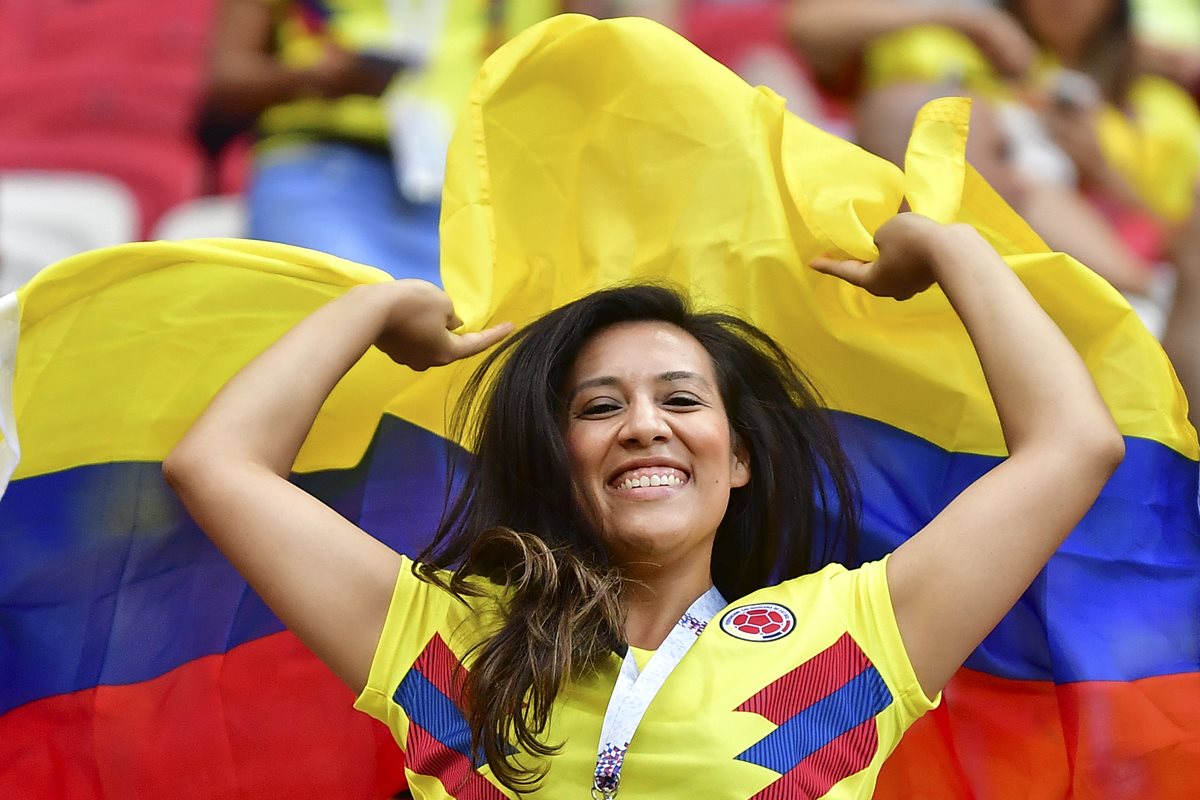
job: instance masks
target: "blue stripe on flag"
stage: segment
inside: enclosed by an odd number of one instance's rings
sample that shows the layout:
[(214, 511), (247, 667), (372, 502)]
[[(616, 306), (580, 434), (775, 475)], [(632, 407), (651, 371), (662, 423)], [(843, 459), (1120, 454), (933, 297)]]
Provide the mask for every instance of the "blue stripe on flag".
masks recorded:
[[(0, 506), (0, 713), (30, 701), (105, 684), (128, 684), (154, 678), (187, 662), (281, 630), (281, 625), (191, 522), (162, 481), (157, 464), (121, 463), (86, 466), (12, 482)], [(1028, 592), (968, 662), (968, 666), (1001, 677), (1059, 682), (1127, 680), (1200, 670), (1200, 642), (1195, 633), (1195, 610), (1200, 607), (1200, 537), (1191, 518), (1197, 485), (1197, 464), (1156, 442), (1127, 437), (1127, 457), (1091, 511)], [(385, 417), (363, 462), (355, 468), (297, 476), (297, 482), (401, 552), (416, 554), (434, 530), (442, 508), (447, 443), (434, 434), (392, 417)], [(877, 558), (890, 551), (999, 459), (944, 451), (912, 435), (872, 420), (839, 413), (836, 420), (864, 486), (864, 557)], [(904, 485), (885, 475), (905, 475)]]

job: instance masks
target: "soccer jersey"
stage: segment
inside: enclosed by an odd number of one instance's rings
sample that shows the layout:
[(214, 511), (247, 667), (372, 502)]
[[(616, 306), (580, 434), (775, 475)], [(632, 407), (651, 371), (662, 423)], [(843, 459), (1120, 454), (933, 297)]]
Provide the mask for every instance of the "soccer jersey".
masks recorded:
[[(925, 698), (901, 643), (886, 583), (884, 560), (851, 571), (836, 565), (738, 599), (713, 618), (654, 698), (632, 740), (621, 776), (621, 794), (629, 797), (734, 798), (870, 798), (881, 765), (910, 724), (937, 702)], [(465, 652), (480, 638), (492, 600), (475, 601), (470, 609), (441, 589), (416, 578), (404, 560), (368, 682), (355, 706), (386, 723), (407, 754), (406, 769), (415, 798), (502, 798), (512, 796), (494, 781), (489, 766), (473, 756), (455, 675)], [(556, 702), (546, 740), (563, 745), (534, 796), (549, 798), (589, 796), (601, 726), (622, 660), (614, 653), (600, 673), (564, 687)]]

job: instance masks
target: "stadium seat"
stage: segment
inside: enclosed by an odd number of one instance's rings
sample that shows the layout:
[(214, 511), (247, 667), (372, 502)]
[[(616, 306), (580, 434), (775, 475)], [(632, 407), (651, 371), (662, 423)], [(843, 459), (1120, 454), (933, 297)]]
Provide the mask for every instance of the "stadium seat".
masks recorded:
[(60, 135), (64, 132), (95, 135), (115, 132), (131, 134), (185, 137), (190, 133), (201, 88), (202, 73), (199, 67), (172, 65), (147, 66), (117, 62), (36, 61), (0, 69), (0, 107), (20, 111), (0, 115), (0, 137)]
[(246, 235), (246, 207), (242, 196), (230, 194), (196, 198), (168, 211), (158, 222), (151, 235), (151, 239), (177, 240), (220, 237), (242, 237)]
[(27, 0), (23, 2), (0, 2), (0, 70), (9, 65), (27, 61), (34, 47), (35, 34), (40, 9), (34, 0)]
[(115, 134), (99, 136), (86, 133), (74, 135), (68, 133), (53, 137), (31, 137), (8, 138), (0, 135), (0, 170), (21, 169), (70, 171), (105, 175), (118, 180), (136, 197), (140, 214), (137, 228), (140, 237), (146, 235), (165, 211), (201, 194), (204, 178), (203, 158), (191, 141)]
[(0, 259), (0, 294), (5, 294), (27, 281), (48, 264), (87, 250), (123, 243), (138, 238), (138, 216), (136, 200), (123, 185), (109, 177), (81, 173), (17, 171), (0, 171)]
[(84, 3), (41, 0), (42, 10), (32, 46), (33, 57), (43, 59), (84, 61), (103, 63), (115, 57), (129, 64), (202, 66), (205, 60), (216, 7), (216, 0), (171, 0), (164, 2), (141, 0), (94, 0)]

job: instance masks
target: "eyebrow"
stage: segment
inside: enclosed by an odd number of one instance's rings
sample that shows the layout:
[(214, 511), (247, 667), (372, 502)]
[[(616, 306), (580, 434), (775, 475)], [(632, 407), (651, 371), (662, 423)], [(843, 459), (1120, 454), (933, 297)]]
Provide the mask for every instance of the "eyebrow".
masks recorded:
[[(710, 389), (712, 388), (710, 384), (702, 375), (687, 370), (678, 370), (661, 373), (655, 377), (658, 382), (671, 382), (683, 380), (693, 380)], [(620, 384), (620, 380), (613, 376), (602, 376), (583, 381), (574, 387), (570, 395), (571, 400), (579, 393), (586, 389), (599, 386), (616, 386)]]

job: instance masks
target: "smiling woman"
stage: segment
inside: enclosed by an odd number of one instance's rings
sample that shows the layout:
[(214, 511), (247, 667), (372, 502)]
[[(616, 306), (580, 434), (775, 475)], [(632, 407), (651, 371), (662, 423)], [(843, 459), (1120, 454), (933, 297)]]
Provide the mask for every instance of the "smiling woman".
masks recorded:
[[(464, 486), (431, 548), (419, 557), (418, 573), (462, 596), (479, 593), (468, 574), (508, 588), (502, 629), (483, 645), (466, 679), (470, 725), (496, 774), (521, 782), (504, 757), (511, 739), (525, 751), (549, 756), (561, 738), (544, 739), (551, 709), (566, 680), (602, 670), (614, 650), (659, 648), (695, 600), (715, 585), (724, 597), (741, 597), (778, 579), (806, 574), (829, 563), (836, 545), (850, 541), (854, 523), (848, 514), (825, 527), (822, 507), (855, 508), (851, 480), (831, 427), (806, 381), (776, 344), (751, 324), (730, 315), (692, 312), (678, 293), (660, 286), (632, 286), (597, 292), (548, 314), (511, 338), (481, 365), (461, 402), (455, 436), (476, 454), (464, 468)], [(827, 535), (814, 545), (814, 532), (827, 528)], [(457, 568), (449, 581), (439, 568)]]
[(508, 324), (462, 335), (450, 298), (431, 284), (412, 280), (357, 287), (309, 316), (231, 380), (164, 463), (164, 472), (198, 522), (280, 617), (360, 695), (357, 707), (386, 722), (405, 748), (411, 787), (419, 797), (574, 796), (591, 785), (594, 797), (612, 798), (623, 784), (640, 797), (869, 797), (883, 762), (964, 660), (1014, 602), (1093, 501), (1122, 456), (1122, 440), (1076, 352), (990, 245), (969, 225), (942, 225), (912, 213), (894, 216), (875, 232), (880, 255), (873, 263), (819, 259), (812, 266), (881, 296), (904, 299), (938, 283), (971, 335), (1004, 429), (1009, 455), (885, 559), (850, 570), (835, 562), (853, 544), (857, 499), (835, 435), (807, 382), (781, 348), (753, 325), (730, 315), (692, 312), (678, 294), (657, 286), (631, 286), (600, 291), (556, 309), (517, 332), (483, 360), (461, 398), (451, 433), (475, 452), (431, 546), (411, 563), (288, 482), (287, 473), (326, 395), (372, 344), (418, 371), (481, 353), (511, 333)]

